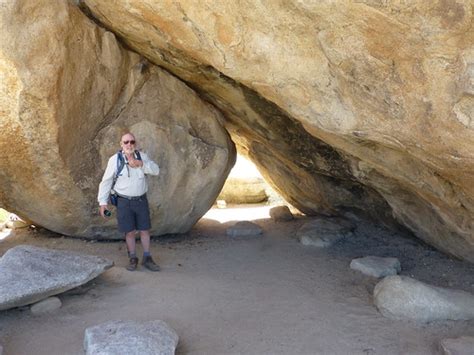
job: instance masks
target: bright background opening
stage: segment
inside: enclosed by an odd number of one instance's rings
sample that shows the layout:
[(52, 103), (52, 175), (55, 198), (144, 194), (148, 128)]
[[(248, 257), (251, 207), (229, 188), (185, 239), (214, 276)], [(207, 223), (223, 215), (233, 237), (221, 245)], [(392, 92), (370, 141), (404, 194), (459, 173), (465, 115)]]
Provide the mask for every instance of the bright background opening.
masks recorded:
[(214, 205), (202, 218), (215, 220), (224, 223), (230, 221), (266, 219), (270, 218), (269, 211), (273, 206), (287, 204), (281, 196), (274, 190), (270, 186), (264, 179), (255, 165), (249, 160), (239, 154), (238, 153), (236, 163), (230, 173), (225, 184)]
[(11, 235), (12, 229), (6, 228), (6, 225), (9, 219), (10, 214), (11, 213), (1, 208), (0, 209), (0, 241), (6, 238)]

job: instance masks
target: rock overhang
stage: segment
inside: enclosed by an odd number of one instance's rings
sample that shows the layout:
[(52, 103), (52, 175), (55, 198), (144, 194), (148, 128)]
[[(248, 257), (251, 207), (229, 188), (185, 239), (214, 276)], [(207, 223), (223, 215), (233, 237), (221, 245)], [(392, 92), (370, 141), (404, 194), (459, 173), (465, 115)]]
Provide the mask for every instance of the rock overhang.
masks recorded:
[[(329, 1), (310, 5), (294, 2), (245, 8), (233, 3), (198, 8), (184, 1), (168, 7), (152, 2), (122, 2), (109, 6), (94, 0), (85, 0), (81, 2), (102, 25), (113, 31), (129, 46), (182, 79), (225, 113), (226, 126), (240, 150), (254, 160), (265, 176), (285, 198), (307, 213), (318, 212), (333, 213), (348, 207), (377, 212), (387, 220), (392, 215), (426, 241), (451, 254), (474, 261), (472, 150), (466, 149), (473, 140), (473, 133), (456, 119), (456, 102), (468, 92), (464, 84), (473, 60), (472, 5), (466, 1), (457, 4), (416, 2), (409, 11), (404, 5), (388, 3), (381, 5), (355, 4), (333, 5)], [(290, 125), (299, 125), (317, 152), (309, 150), (310, 160), (301, 135), (291, 133)], [(310, 171), (312, 158), (329, 152), (340, 159), (318, 161), (318, 172)], [(456, 21), (440, 8), (452, 6), (456, 7)], [(331, 196), (344, 184), (338, 200)], [(148, 40), (138, 41), (138, 32)]]
[(257, 164), (265, 177), (286, 199), (305, 213), (337, 214), (348, 209), (363, 211), (382, 221), (390, 221), (393, 216), (427, 242), (457, 257), (474, 261), (473, 174), (472, 144), (474, 133), (467, 123), (472, 115), (468, 108), (470, 68), (474, 59), (472, 37), (472, 7), (467, 1), (457, 4), (457, 20), (446, 17), (440, 7), (449, 5), (416, 2), (410, 11), (399, 4), (370, 5), (364, 4), (344, 4), (335, 8), (329, 1), (311, 5), (292, 1), (284, 5), (270, 4), (266, 7), (242, 8), (233, 3), (216, 4), (212, 7), (196, 7), (186, 2), (176, 2), (172, 7), (149, 1), (135, 1), (107, 3), (91, 0), (83, 0), (79, 5), (95, 21), (114, 33), (125, 45), (182, 80), (205, 100), (219, 109), (223, 116), (218, 119), (230, 133), (239, 150)]

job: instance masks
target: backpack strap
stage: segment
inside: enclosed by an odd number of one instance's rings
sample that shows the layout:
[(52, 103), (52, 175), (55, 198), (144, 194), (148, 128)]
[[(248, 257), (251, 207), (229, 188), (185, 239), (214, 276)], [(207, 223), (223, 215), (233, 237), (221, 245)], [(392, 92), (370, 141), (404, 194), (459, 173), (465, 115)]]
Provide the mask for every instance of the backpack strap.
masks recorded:
[(114, 180), (116, 180), (120, 174), (123, 169), (125, 165), (125, 159), (124, 159), (122, 151), (121, 150), (117, 152), (117, 153), (116, 172), (114, 178)]
[(113, 178), (113, 183), (111, 187), (112, 192), (113, 190), (115, 185), (118, 177), (120, 173), (123, 169), (125, 165), (125, 161), (121, 150), (117, 152), (117, 166), (116, 171)]

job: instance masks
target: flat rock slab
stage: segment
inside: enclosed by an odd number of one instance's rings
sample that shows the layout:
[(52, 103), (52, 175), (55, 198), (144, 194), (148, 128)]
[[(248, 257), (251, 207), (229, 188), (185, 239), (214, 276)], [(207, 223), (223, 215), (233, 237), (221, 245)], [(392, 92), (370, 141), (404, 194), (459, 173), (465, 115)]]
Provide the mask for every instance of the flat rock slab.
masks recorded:
[(262, 228), (256, 224), (248, 221), (239, 221), (234, 225), (226, 229), (226, 235), (232, 237), (237, 237), (254, 236), (261, 235), (263, 232)]
[(474, 295), (461, 290), (456, 290), (432, 286), (408, 277), (400, 276), (388, 276), (381, 281), (375, 286), (374, 293), (374, 302), (379, 311), (386, 317), (394, 319), (407, 319), (422, 322), (428, 322), (436, 320), (465, 320), (474, 319)]
[(271, 218), (276, 221), (290, 221), (294, 219), (294, 217), (290, 210), (287, 206), (277, 206), (270, 209), (269, 212)]
[(85, 329), (84, 348), (87, 355), (114, 355), (118, 354), (137, 355), (173, 355), (178, 344), (179, 338), (176, 332), (164, 322), (160, 320), (148, 321), (149, 322), (120, 321), (111, 321)]
[(308, 222), (301, 226), (297, 232), (297, 236), (301, 243), (306, 246), (311, 246), (325, 248), (330, 246), (350, 235), (355, 227), (350, 221), (339, 218), (318, 218), (309, 222)]
[(350, 264), (350, 268), (361, 272), (366, 275), (376, 277), (378, 278), (393, 275), (397, 275), (401, 270), (401, 266), (399, 260), (396, 258), (390, 257), (386, 257), (369, 256), (361, 258), (353, 259)]
[(474, 336), (462, 336), (458, 338), (452, 338), (444, 339), (440, 341), (440, 349), (444, 355), (474, 355)]
[(65, 251), (54, 250), (25, 245), (21, 245), (8, 250), (0, 260), (0, 284), (6, 286), (0, 288), (0, 311), (37, 302), (50, 296), (58, 294), (81, 285), (96, 277), (113, 266), (113, 262), (104, 258)]

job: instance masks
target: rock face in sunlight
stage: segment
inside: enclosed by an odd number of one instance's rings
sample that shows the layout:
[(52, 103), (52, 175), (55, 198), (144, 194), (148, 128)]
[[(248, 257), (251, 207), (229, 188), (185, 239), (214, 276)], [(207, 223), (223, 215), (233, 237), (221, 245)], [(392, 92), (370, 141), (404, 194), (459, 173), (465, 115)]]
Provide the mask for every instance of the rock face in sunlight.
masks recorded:
[(120, 37), (123, 42), (155, 64), (162, 66), (186, 82), (225, 114), (227, 127), (242, 153), (251, 158), (265, 177), (291, 204), (308, 214), (320, 213), (334, 215), (346, 210), (358, 210), (385, 221), (394, 217), (432, 245), (461, 258), (474, 261), (474, 35), (472, 2), (468, 0), (431, 2), (419, 0), (410, 2), (378, 1), (341, 2), (325, 1), (297, 1), (254, 3), (220, 2), (205, 7), (189, 1), (162, 2), (147, 0), (112, 1), (81, 0), (82, 10)]
[(135, 133), (140, 147), (161, 166), (161, 176), (149, 180), (149, 196), (154, 234), (186, 232), (209, 208), (218, 194), (235, 159), (235, 148), (221, 122), (222, 116), (218, 111), (203, 101), (185, 84), (120, 45), (112, 33), (100, 28), (69, 1), (18, 1), (5, 2), (0, 8), (0, 100), (2, 112), (0, 123), (2, 160), (0, 158), (0, 202), (7, 209), (51, 230), (68, 235), (95, 238), (121, 238), (115, 227), (115, 217), (104, 223), (97, 214), (97, 189), (108, 158), (118, 150), (122, 129), (130, 129)]

